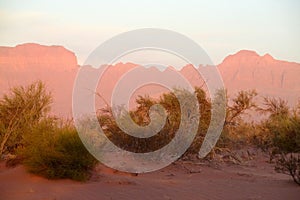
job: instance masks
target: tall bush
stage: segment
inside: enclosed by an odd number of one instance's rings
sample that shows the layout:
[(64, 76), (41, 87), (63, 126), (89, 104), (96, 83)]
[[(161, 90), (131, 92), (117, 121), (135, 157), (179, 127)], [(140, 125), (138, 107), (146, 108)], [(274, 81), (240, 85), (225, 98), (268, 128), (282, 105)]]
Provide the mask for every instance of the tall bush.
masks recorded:
[(46, 87), (41, 81), (37, 81), (25, 87), (21, 86), (15, 87), (11, 89), (10, 93), (4, 95), (0, 102), (0, 156), (6, 152), (10, 152), (14, 151), (15, 147), (21, 143), (22, 139), (22, 135), (25, 131), (29, 129), (37, 123), (44, 117), (45, 117), (50, 109), (50, 105), (52, 101), (52, 98), (50, 93), (46, 91)]

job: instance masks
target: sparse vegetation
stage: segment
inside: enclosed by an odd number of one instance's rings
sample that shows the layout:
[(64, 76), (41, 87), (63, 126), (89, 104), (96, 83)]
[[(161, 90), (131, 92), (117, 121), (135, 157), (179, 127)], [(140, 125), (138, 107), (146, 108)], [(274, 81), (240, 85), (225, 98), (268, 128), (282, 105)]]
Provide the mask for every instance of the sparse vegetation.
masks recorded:
[[(74, 126), (70, 123), (62, 122), (48, 115), (52, 99), (50, 93), (46, 92), (45, 85), (41, 82), (36, 82), (26, 87), (17, 87), (12, 89), (10, 94), (4, 96), (0, 101), (0, 154), (18, 154), (17, 159), (21, 161), (30, 172), (52, 179), (61, 178), (69, 178), (82, 181), (87, 180), (91, 171), (97, 162), (95, 158), (87, 151), (80, 139)], [(223, 148), (227, 150), (245, 145), (257, 145), (265, 150), (271, 150), (271, 156), (276, 160), (276, 171), (291, 175), (294, 181), (299, 184), (300, 177), (299, 173), (300, 131), (300, 103), (294, 110), (290, 109), (284, 100), (272, 98), (264, 98), (264, 103), (261, 108), (256, 105), (254, 99), (258, 94), (254, 91), (241, 91), (232, 99), (227, 101), (226, 116), (224, 128), (216, 147), (218, 151)], [(126, 113), (138, 126), (148, 126), (151, 121), (149, 109), (156, 104), (162, 105), (166, 111), (166, 122), (162, 129), (155, 135), (149, 138), (136, 138), (125, 133), (121, 130), (113, 116), (111, 108), (101, 109), (98, 113), (98, 120), (108, 138), (121, 148), (134, 152), (150, 152), (161, 148), (172, 140), (180, 126), (181, 116), (180, 104), (174, 92), (165, 93), (158, 99), (153, 99), (147, 96), (139, 96), (136, 100), (137, 108)], [(207, 98), (205, 90), (195, 87), (195, 94), (182, 90), (177, 90), (183, 98), (194, 94), (199, 104), (200, 121), (197, 133), (191, 145), (186, 152), (185, 156), (198, 154), (211, 120), (212, 103), (216, 103), (217, 99), (211, 100)], [(267, 119), (258, 124), (246, 122), (243, 118), (250, 110), (255, 110), (268, 115)], [(123, 122), (128, 123), (126, 115), (120, 115)]]

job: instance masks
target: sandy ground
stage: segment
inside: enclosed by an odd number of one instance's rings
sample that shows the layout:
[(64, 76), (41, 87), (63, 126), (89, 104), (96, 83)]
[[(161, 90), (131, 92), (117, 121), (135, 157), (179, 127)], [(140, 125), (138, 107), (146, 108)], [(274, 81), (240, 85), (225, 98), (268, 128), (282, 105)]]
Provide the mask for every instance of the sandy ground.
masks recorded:
[(181, 161), (171, 165), (159, 171), (135, 176), (115, 171), (100, 165), (95, 169), (93, 177), (86, 183), (81, 183), (68, 180), (49, 180), (27, 173), (22, 165), (14, 168), (5, 168), (3, 161), (0, 165), (0, 199), (7, 200), (13, 199), (48, 200), (70, 199), (75, 200), (95, 199), (99, 200), (138, 199), (148, 200), (159, 199), (183, 199), (187, 200), (191, 199), (232, 200), (238, 199), (245, 200), (287, 200), (300, 199), (300, 187), (293, 182), (290, 177), (285, 175), (274, 172), (272, 164), (267, 163), (267, 157), (260, 157), (253, 160), (249, 161), (240, 165), (224, 163), (212, 164), (197, 162), (193, 163)]

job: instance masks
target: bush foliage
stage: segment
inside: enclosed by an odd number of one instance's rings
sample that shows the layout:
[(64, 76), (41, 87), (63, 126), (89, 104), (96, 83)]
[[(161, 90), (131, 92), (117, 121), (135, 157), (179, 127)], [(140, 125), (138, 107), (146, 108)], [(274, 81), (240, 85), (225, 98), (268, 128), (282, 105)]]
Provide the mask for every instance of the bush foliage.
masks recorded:
[[(113, 116), (111, 108), (103, 109), (98, 112), (99, 122), (108, 138), (120, 147), (126, 150), (136, 152), (147, 152), (156, 150), (161, 148), (170, 142), (173, 138), (180, 125), (181, 116), (180, 105), (175, 94), (172, 92), (162, 94), (159, 99), (152, 99), (147, 96), (143, 97), (141, 95), (136, 101), (136, 109), (130, 111), (130, 115), (134, 122), (140, 126), (144, 126), (150, 123), (149, 111), (151, 106), (158, 104), (162, 105), (166, 109), (167, 115), (166, 125), (154, 136), (149, 138), (139, 138), (133, 137), (125, 133), (120, 129)], [(226, 120), (223, 132), (219, 141), (217, 144), (218, 147), (227, 147), (233, 145), (238, 140), (243, 144), (246, 140), (244, 136), (240, 137), (234, 134), (235, 130), (243, 131), (239, 128), (238, 124), (243, 122), (241, 116), (256, 106), (253, 99), (257, 95), (255, 91), (242, 91), (236, 95), (236, 97), (232, 99), (232, 102), (227, 102)], [(198, 131), (191, 145), (186, 152), (185, 155), (198, 154), (211, 120), (211, 112), (212, 104), (210, 99), (206, 97), (206, 93), (203, 89), (195, 87), (195, 92), (199, 105), (200, 122), (198, 126)], [(244, 127), (250, 125), (243, 123)], [(187, 132), (186, 134), (191, 134)]]
[(3, 154), (17, 154), (17, 157), (13, 156), (13, 160), (7, 160), (11, 163), (16, 163), (23, 162), (26, 167), (30, 172), (44, 176), (48, 178), (70, 178), (76, 180), (87, 180), (89, 172), (95, 165), (96, 161), (85, 148), (80, 139), (76, 131), (75, 127), (59, 122), (48, 115), (52, 98), (50, 93), (46, 91), (46, 87), (40, 80), (25, 87), (21, 86), (12, 88), (10, 93), (4, 95), (0, 102), (0, 156)]
[[(167, 113), (167, 118), (164, 127), (155, 135), (149, 138), (136, 138), (125, 133), (120, 129), (113, 116), (111, 109), (102, 109), (98, 114), (99, 118), (99, 122), (108, 138), (121, 148), (134, 152), (150, 152), (161, 148), (170, 142), (175, 135), (180, 125), (181, 115), (180, 105), (175, 94), (171, 92), (169, 93), (165, 93), (158, 99), (153, 99), (147, 96), (139, 96), (136, 101), (137, 105), (136, 109), (131, 111), (129, 113), (134, 122), (140, 126), (147, 126), (150, 122), (149, 111), (151, 106), (158, 104), (162, 105), (165, 109)], [(209, 124), (210, 118), (210, 103), (206, 96), (206, 94), (201, 88), (195, 88), (195, 95), (199, 103), (199, 112), (201, 116), (197, 134), (191, 146), (187, 151), (187, 154), (192, 153), (198, 153), (199, 150)], [(181, 91), (177, 90), (182, 95), (191, 95), (188, 91), (182, 90)]]
[[(295, 109), (291, 110), (287, 104), (287, 102), (281, 99), (269, 98), (265, 98), (264, 101), (265, 108), (259, 108), (259, 111), (269, 114), (268, 120), (263, 121), (261, 125), (263, 132), (268, 136), (260, 139), (264, 145), (272, 149), (271, 158), (275, 157), (276, 164), (275, 169), (276, 171), (281, 173), (288, 174), (292, 177), (294, 181), (300, 185), (300, 159), (299, 155), (300, 149), (300, 118), (299, 105)], [(279, 154), (279, 158), (275, 155)]]
[(288, 107), (287, 102), (280, 99), (269, 98), (265, 98), (264, 101), (265, 108), (259, 108), (258, 110), (263, 113), (267, 113), (269, 116), (266, 120), (262, 122), (260, 126), (261, 128), (261, 132), (267, 136), (259, 139), (269, 148), (271, 148), (274, 153), (285, 153), (300, 152), (300, 117), (299, 113), (296, 107), (293, 111)]
[(47, 92), (45, 86), (40, 80), (31, 84), (26, 87), (21, 86), (12, 88), (9, 94), (5, 94), (0, 101), (0, 158), (3, 153), (11, 152), (12, 153), (16, 147), (22, 143), (22, 137), (24, 132), (29, 129), (37, 123), (44, 117), (48, 114), (52, 100), (51, 94)]
[(90, 174), (90, 170), (92, 170), (96, 163), (96, 159), (86, 150), (79, 137), (76, 130), (73, 126), (65, 124), (59, 125), (58, 121), (49, 118), (42, 121), (32, 128), (32, 129), (24, 138), (24, 147), (20, 153), (24, 158), (24, 164), (30, 172), (43, 176), (50, 179), (65, 178), (82, 181), (87, 180)]

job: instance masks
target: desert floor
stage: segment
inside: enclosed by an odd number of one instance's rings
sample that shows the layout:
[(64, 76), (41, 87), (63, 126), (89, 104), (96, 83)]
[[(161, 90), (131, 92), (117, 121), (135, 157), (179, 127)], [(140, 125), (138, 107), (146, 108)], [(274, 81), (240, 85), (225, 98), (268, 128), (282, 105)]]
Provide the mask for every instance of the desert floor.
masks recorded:
[(95, 170), (91, 179), (87, 183), (82, 183), (69, 180), (49, 180), (27, 173), (23, 166), (18, 166), (14, 168), (6, 168), (4, 162), (0, 162), (0, 199), (7, 200), (15, 199), (46, 200), (72, 199), (73, 200), (98, 199), (102, 200), (135, 199), (151, 200), (156, 199), (182, 199), (186, 200), (190, 199), (233, 200), (237, 199), (246, 200), (264, 200), (268, 199), (273, 200), (287, 200), (300, 199), (300, 187), (293, 182), (289, 176), (274, 172), (274, 164), (269, 164), (267, 156), (258, 156), (253, 159), (241, 164), (236, 164), (220, 162), (211, 162), (207, 163), (198, 161), (191, 162), (185, 161), (179, 161), (161, 170), (136, 176), (115, 171), (103, 166), (99, 164)]

